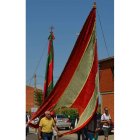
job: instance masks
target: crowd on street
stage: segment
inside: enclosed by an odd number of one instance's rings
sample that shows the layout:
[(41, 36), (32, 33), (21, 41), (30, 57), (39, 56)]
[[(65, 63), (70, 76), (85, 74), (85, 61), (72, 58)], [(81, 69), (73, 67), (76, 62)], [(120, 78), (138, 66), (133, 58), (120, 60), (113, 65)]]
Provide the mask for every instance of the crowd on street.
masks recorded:
[[(40, 127), (35, 129), (35, 133), (37, 136), (39, 140), (43, 139), (44, 140), (52, 140), (52, 136), (54, 140), (55, 140), (59, 137), (62, 137), (62, 135), (59, 131), (56, 125), (57, 119), (53, 110), (51, 113), (50, 111), (46, 111), (45, 113), (45, 117), (41, 118), (40, 122), (39, 122), (39, 118), (35, 118), (34, 123), (35, 124), (39, 123), (39, 126)], [(82, 140), (98, 140), (98, 136), (101, 129), (97, 122), (97, 111), (93, 116), (89, 123), (88, 123), (86, 127), (82, 128), (81, 130), (77, 132), (77, 140), (80, 140), (80, 134), (82, 134)], [(111, 117), (109, 113), (108, 114), (108, 109), (106, 106), (104, 109), (104, 114), (102, 114), (101, 119), (101, 123), (103, 124), (104, 140), (108, 140), (108, 136), (110, 131), (110, 127)], [(27, 111), (26, 114), (26, 139), (29, 132), (29, 128), (28, 124), (30, 121), (30, 116)], [(77, 117), (75, 121), (75, 128), (79, 120), (79, 117)]]

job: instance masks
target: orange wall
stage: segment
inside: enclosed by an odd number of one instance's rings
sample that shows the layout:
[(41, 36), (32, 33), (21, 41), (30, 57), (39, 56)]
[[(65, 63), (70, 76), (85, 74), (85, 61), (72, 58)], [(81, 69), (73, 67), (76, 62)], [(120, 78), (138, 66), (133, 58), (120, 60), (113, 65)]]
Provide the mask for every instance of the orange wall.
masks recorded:
[[(32, 110), (31, 109), (33, 106), (34, 108), (34, 88), (26, 85), (26, 111)], [(37, 89), (37, 91), (42, 91), (39, 89)]]
[(107, 107), (108, 107), (109, 113), (111, 116), (112, 121), (114, 122), (114, 94), (105, 94), (107, 95), (102, 95), (102, 109), (104, 114), (104, 108)]
[[(101, 62), (99, 60), (99, 65), (100, 63), (99, 68), (100, 66), (99, 75), (99, 83), (100, 93), (105, 92), (114, 91), (114, 78), (112, 74), (111, 67), (115, 66), (114, 65), (114, 57), (113, 59), (107, 60), (105, 60)], [(112, 94), (104, 94), (100, 95), (102, 96), (101, 105), (102, 103), (102, 113), (104, 113), (104, 107), (108, 107), (109, 111), (109, 113), (111, 116), (113, 123), (114, 121), (114, 93), (110, 93)]]
[(113, 67), (114, 65), (114, 61), (110, 61), (113, 62), (110, 64), (110, 63), (109, 59), (108, 61), (104, 61), (100, 63), (99, 78), (99, 82), (100, 92), (113, 91), (114, 91), (114, 80), (111, 69), (111, 65), (112, 64)]

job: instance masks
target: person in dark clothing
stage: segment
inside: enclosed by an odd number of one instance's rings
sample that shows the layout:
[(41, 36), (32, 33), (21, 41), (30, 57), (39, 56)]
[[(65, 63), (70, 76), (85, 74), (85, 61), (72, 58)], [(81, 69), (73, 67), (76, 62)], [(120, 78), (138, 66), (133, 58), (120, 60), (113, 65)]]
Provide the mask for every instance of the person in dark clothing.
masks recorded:
[[(82, 140), (88, 140), (87, 128), (85, 126), (84, 128), (77, 132), (78, 138), (78, 140), (80, 140), (80, 133), (82, 133)], [(75, 128), (79, 120), (79, 117), (77, 117), (75, 121)]]
[(26, 112), (26, 139), (27, 137), (27, 133), (28, 129), (27, 131), (28, 127), (27, 129), (28, 124), (28, 120), (29, 122), (28, 118), (27, 114), (28, 116), (28, 112)]
[[(28, 121), (29, 123), (30, 119), (28, 112), (26, 113), (27, 115)], [(29, 125), (27, 125), (27, 135), (29, 132)]]

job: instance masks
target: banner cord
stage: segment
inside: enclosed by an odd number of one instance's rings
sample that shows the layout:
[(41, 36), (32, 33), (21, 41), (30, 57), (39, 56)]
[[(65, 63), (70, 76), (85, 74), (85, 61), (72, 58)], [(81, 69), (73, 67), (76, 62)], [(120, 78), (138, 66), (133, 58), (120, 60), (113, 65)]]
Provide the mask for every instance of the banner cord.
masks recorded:
[(32, 78), (31, 79), (30, 84), (29, 82), (29, 87), (30, 85), (32, 80), (37, 69), (41, 60), (46, 48), (48, 44), (48, 40), (47, 43), (44, 49), (39, 61), (36, 68)]
[[(106, 42), (104, 35), (104, 34), (101, 22), (98, 10), (97, 8), (97, 12), (100, 24), (101, 28), (104, 41), (107, 52), (109, 58), (110, 57), (109, 54)], [(112, 68), (112, 64), (110, 59), (110, 64)]]

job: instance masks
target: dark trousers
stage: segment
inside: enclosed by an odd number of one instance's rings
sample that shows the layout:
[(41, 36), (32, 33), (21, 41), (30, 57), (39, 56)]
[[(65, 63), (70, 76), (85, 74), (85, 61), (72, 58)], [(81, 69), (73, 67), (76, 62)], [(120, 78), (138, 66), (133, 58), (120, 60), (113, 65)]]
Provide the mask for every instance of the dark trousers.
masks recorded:
[(26, 128), (26, 138), (27, 136), (27, 126)]
[(53, 133), (42, 133), (42, 136), (43, 140), (52, 140), (52, 137)]
[(83, 129), (77, 132), (78, 138), (78, 140), (80, 140), (80, 133), (82, 133), (82, 140), (88, 140), (88, 135), (87, 130), (88, 129), (84, 128)]
[(80, 140), (80, 131), (77, 132), (78, 140)]
[(27, 133), (29, 133), (29, 126), (27, 126)]

